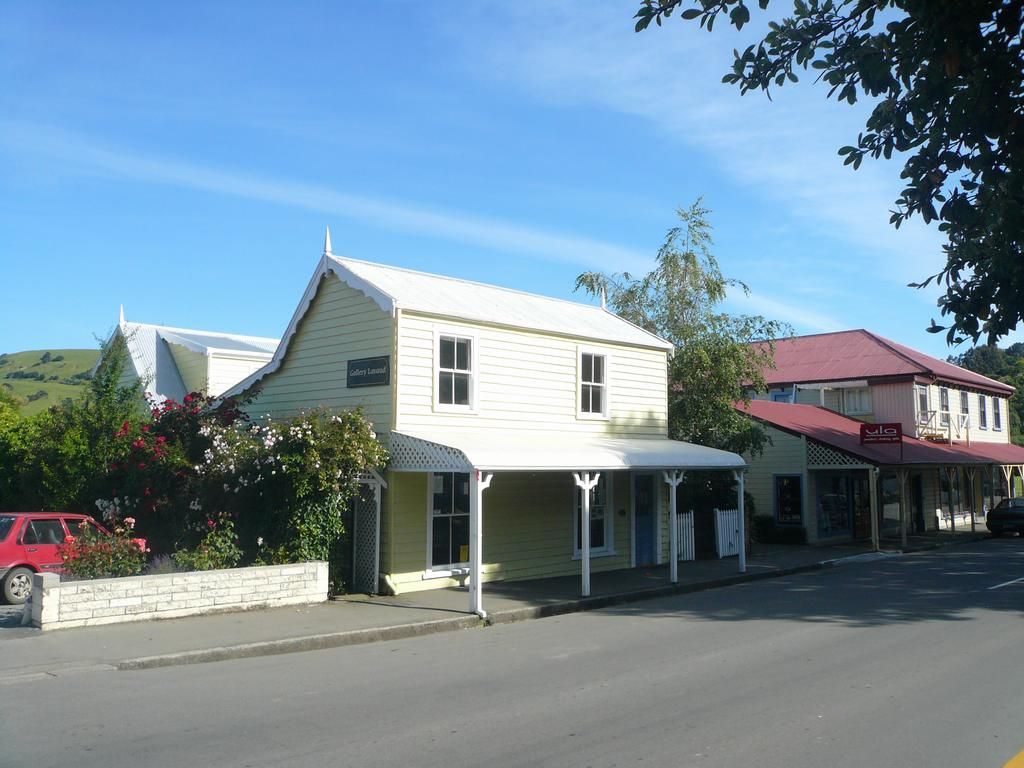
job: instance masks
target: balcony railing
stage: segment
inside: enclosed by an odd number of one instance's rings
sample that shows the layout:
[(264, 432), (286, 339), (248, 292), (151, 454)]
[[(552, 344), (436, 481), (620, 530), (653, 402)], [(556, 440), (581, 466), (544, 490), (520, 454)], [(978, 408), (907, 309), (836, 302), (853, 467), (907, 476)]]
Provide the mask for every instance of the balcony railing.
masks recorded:
[(961, 440), (970, 443), (970, 415), (963, 413), (953, 414), (948, 411), (931, 409), (918, 411), (917, 416), (917, 437), (923, 439), (937, 439), (950, 441)]

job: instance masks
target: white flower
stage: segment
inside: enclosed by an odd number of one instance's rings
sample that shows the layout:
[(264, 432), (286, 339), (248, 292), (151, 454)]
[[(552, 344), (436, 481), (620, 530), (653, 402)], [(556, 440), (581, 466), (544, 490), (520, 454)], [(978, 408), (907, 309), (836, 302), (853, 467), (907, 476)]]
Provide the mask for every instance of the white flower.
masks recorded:
[(262, 537), (257, 537), (257, 538), (256, 542), (258, 546), (263, 546), (264, 541)]

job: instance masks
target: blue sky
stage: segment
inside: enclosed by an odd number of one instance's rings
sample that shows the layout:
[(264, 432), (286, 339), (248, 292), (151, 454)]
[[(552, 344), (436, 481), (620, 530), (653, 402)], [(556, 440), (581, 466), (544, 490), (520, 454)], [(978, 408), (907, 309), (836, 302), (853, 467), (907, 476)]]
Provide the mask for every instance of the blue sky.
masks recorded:
[(335, 253), (573, 299), (574, 276), (587, 269), (640, 272), (648, 268), (676, 210), (702, 194), (715, 228), (715, 252), (725, 274), (746, 281), (752, 293), (730, 296), (728, 309), (788, 321), (799, 334), (862, 327), (938, 356), (949, 354), (942, 338), (925, 333), (938, 292), (907, 289), (905, 283), (936, 272), (943, 262), (939, 234), (916, 222), (895, 232), (887, 216), (899, 188), (897, 164), (866, 162), (857, 173), (843, 167), (835, 149), (854, 140), (865, 111), (825, 101), (823, 88), (808, 81), (776, 92), (774, 101), (720, 84), (733, 50), (755, 40), (757, 24), (740, 34), (723, 26), (710, 35), (678, 20), (638, 35), (631, 30), (637, 0), (603, 3), (513, 0), (472, 3), (399, 1), (378, 3), (187, 3), (12, 2), (0, 6), (0, 269), (4, 290), (0, 351), (93, 346), (112, 329), (122, 302), (129, 320), (267, 336), (281, 335), (321, 253), (324, 227), (330, 224)]

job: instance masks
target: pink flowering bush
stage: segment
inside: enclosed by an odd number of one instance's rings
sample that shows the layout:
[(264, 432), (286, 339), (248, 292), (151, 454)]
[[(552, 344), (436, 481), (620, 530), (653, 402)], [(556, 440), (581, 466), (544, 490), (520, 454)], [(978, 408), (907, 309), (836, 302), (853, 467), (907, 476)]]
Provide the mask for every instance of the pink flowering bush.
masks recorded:
[(212, 399), (191, 393), (180, 404), (169, 400), (151, 409), (151, 420), (140, 424), (124, 423), (115, 436), (122, 450), (108, 472), (109, 495), (97, 501), (97, 508), (109, 523), (133, 515), (157, 552), (171, 553), (179, 568), (222, 568), (273, 555), (273, 560), (329, 559), (330, 550), (343, 534), (342, 511), (356, 489), (358, 473), (384, 464), (387, 457), (366, 419), (358, 411), (337, 413), (317, 409), (283, 422), (250, 423), (233, 401), (215, 408)]
[(89, 525), (83, 525), (78, 536), (68, 536), (58, 549), (66, 573), (74, 577), (85, 579), (132, 576), (142, 572), (149, 551), (145, 539), (134, 536), (134, 518), (127, 517), (114, 527), (112, 534)]

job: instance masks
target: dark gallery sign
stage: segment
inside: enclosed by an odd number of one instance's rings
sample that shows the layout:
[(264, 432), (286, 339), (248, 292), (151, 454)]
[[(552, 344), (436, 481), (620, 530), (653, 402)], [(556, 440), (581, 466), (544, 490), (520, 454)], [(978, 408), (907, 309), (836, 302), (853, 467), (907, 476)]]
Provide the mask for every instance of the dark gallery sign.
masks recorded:
[(347, 361), (347, 388), (387, 385), (390, 383), (390, 356), (384, 356)]

